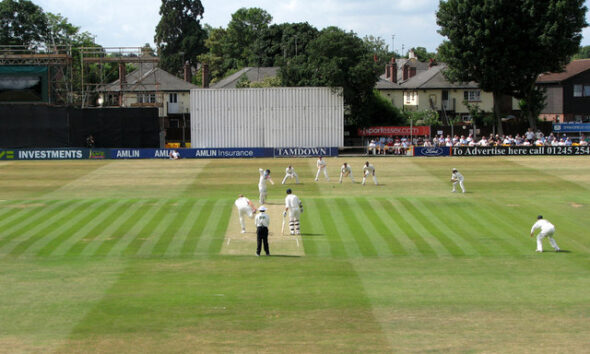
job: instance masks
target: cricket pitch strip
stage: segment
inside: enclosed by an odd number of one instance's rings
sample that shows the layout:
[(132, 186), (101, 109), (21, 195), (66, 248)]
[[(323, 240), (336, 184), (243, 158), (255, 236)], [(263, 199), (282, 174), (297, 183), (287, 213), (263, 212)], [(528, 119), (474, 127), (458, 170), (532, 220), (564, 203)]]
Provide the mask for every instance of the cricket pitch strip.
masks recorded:
[[(290, 235), (288, 217), (285, 218), (284, 235), (281, 235), (281, 228), (283, 220), (282, 214), (284, 210), (283, 203), (279, 204), (266, 204), (267, 212), (270, 218), (269, 233), (269, 246), (271, 255), (296, 256), (304, 256), (305, 254), (302, 239), (300, 235)], [(241, 229), (237, 210), (234, 206), (223, 244), (220, 254), (229, 255), (255, 255), (256, 247), (256, 229), (254, 219), (245, 218), (246, 229), (246, 233), (241, 233)]]

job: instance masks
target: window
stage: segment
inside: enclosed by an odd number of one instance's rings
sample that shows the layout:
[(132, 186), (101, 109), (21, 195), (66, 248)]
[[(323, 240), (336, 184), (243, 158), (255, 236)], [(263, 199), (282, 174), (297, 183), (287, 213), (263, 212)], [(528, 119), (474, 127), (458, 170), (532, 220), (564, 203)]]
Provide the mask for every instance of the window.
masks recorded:
[(170, 93), (169, 96), (169, 102), (172, 103), (177, 103), (177, 93)]
[(417, 105), (417, 93), (414, 91), (410, 91), (408, 92), (404, 92), (404, 103), (407, 105)]
[(137, 102), (140, 103), (155, 103), (156, 101), (156, 99), (155, 94), (137, 94)]
[(471, 90), (467, 91), (464, 91), (464, 100), (470, 102), (477, 102), (481, 101), (480, 92), (480, 90)]
[(590, 85), (584, 85), (583, 94), (586, 97), (590, 97)]
[(582, 97), (583, 95), (583, 85), (574, 85), (573, 88), (573, 96), (576, 97)]

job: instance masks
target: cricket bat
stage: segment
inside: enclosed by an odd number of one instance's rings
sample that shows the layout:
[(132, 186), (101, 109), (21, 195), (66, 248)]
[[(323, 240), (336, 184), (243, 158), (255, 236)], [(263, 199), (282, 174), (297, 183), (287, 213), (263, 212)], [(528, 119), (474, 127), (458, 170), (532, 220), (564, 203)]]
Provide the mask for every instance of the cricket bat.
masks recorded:
[(285, 222), (285, 218), (287, 217), (283, 216), (281, 231), (281, 235), (284, 235)]

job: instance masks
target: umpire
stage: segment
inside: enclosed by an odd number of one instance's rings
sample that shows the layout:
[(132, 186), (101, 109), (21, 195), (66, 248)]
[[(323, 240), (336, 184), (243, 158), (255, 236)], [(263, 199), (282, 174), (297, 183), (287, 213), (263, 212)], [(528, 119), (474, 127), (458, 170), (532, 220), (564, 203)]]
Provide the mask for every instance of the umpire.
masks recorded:
[(269, 216), (265, 213), (266, 211), (266, 206), (261, 206), (258, 210), (260, 213), (256, 215), (255, 222), (257, 229), (257, 246), (256, 255), (260, 257), (261, 248), (263, 242), (264, 248), (267, 256), (270, 256), (268, 240), (268, 228), (270, 220)]

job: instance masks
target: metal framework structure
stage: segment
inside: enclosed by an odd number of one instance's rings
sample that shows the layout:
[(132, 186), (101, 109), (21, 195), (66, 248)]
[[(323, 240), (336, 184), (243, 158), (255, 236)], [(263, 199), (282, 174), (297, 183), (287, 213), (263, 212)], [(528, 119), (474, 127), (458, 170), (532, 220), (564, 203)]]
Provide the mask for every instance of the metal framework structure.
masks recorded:
[(38, 45), (34, 47), (15, 45), (4, 45), (0, 47), (0, 66), (44, 66), (48, 68), (48, 79), (49, 83), (48, 92), (49, 104), (72, 104), (73, 100), (73, 92), (72, 47), (64, 45), (56, 45), (50, 46)]
[[(146, 79), (145, 75), (148, 73), (154, 77), (150, 80), (152, 86), (158, 87), (159, 86), (155, 71), (150, 70), (159, 63), (159, 58), (150, 55), (146, 55), (144, 48), (138, 47), (82, 47), (77, 48), (80, 52), (81, 67), (82, 107), (93, 101), (99, 93), (116, 96), (116, 102), (105, 102), (108, 104), (113, 104), (117, 106), (122, 106), (124, 94), (129, 92), (140, 93), (156, 93), (153, 88), (146, 87), (142, 84)], [(111, 86), (107, 86), (111, 82), (106, 82), (104, 69), (106, 64), (114, 64), (118, 65), (118, 79), (116, 87)], [(126, 81), (128, 63), (136, 66), (139, 71), (139, 77), (145, 80), (130, 83)], [(92, 82), (88, 79), (88, 75), (91, 65), (97, 65), (99, 72), (99, 78), (98, 82)], [(153, 64), (146, 68), (145, 64)]]

